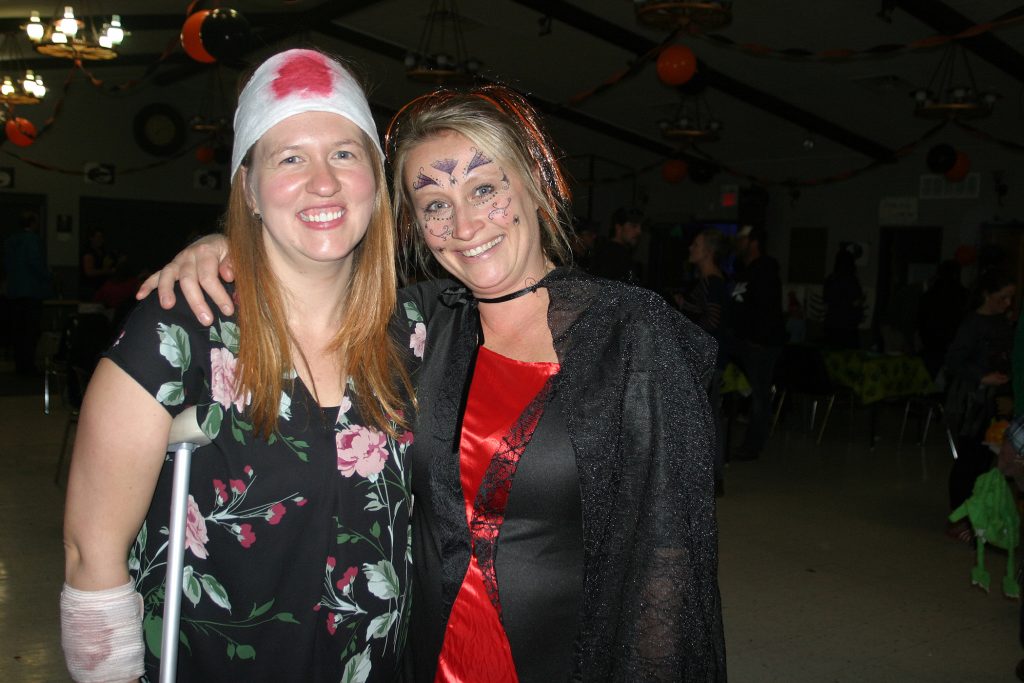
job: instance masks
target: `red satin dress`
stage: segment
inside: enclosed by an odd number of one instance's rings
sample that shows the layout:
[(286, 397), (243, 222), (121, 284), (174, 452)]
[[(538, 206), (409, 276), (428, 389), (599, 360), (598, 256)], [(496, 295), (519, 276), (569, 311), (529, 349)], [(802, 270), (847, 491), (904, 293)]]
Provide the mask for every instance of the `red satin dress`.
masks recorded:
[[(558, 363), (533, 363), (517, 361), (480, 347), (463, 420), (460, 444), (460, 471), (468, 522), (472, 530), (477, 495), (493, 455), (501, 448), (502, 440), (527, 406), (551, 376), (558, 372)], [(518, 679), (508, 639), (500, 619), (500, 602), (496, 607), (485, 587), (484, 572), (472, 553), (470, 563), (448, 620), (434, 683), (516, 683)], [(497, 527), (487, 525), (493, 538), (500, 532), (500, 518)], [(503, 512), (504, 500), (496, 506)]]

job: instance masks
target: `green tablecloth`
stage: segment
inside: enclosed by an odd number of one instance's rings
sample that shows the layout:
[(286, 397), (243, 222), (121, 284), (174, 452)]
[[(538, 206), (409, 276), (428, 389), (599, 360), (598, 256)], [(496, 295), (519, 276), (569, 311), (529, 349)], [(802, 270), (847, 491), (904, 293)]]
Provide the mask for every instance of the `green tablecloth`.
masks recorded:
[(936, 391), (933, 381), (920, 357), (902, 354), (894, 355), (860, 351), (824, 351), (828, 373), (833, 380), (851, 388), (860, 401), (865, 405), (888, 398), (930, 394)]

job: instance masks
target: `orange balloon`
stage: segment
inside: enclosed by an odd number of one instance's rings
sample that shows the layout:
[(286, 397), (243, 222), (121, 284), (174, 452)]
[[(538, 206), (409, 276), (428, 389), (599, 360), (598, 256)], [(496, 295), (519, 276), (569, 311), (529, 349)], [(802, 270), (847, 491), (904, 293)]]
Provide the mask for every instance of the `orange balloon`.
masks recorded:
[(970, 159), (966, 153), (958, 150), (956, 153), (956, 160), (951, 168), (945, 174), (945, 178), (951, 182), (959, 182), (965, 179), (969, 172), (971, 164)]
[(692, 49), (682, 45), (671, 45), (663, 50), (659, 54), (656, 65), (659, 78), (665, 84), (675, 86), (684, 84), (691, 79), (697, 70), (697, 61)]
[(687, 176), (688, 170), (688, 165), (683, 159), (669, 159), (664, 162), (661, 169), (662, 177), (666, 182), (674, 184), (682, 181)]
[(185, 53), (196, 61), (204, 63), (214, 63), (217, 59), (207, 51), (203, 45), (201, 37), (202, 24), (210, 13), (210, 10), (200, 10), (190, 15), (185, 21), (181, 33), (180, 40)]
[(8, 139), (12, 144), (21, 147), (26, 147), (32, 144), (35, 140), (37, 134), (37, 130), (32, 122), (24, 118), (16, 117), (8, 120), (5, 125), (5, 132)]

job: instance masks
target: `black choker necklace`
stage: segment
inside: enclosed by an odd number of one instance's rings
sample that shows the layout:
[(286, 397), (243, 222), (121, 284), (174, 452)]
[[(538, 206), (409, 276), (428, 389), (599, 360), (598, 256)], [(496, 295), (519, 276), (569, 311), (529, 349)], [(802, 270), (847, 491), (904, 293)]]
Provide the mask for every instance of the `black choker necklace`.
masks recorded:
[(489, 304), (506, 302), (534, 292), (541, 287), (541, 283), (539, 282), (508, 294), (493, 298), (476, 298), (477, 303), (485, 303)]

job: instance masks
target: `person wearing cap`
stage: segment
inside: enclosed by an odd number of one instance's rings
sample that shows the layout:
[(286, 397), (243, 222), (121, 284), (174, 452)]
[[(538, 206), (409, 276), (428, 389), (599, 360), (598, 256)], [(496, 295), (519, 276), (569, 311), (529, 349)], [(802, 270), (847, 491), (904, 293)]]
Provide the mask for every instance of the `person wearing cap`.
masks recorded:
[(782, 310), (782, 288), (777, 261), (765, 253), (766, 231), (759, 226), (745, 225), (737, 233), (735, 246), (741, 267), (737, 269), (730, 295), (728, 317), (735, 340), (730, 345), (735, 360), (747, 377), (751, 387), (751, 400), (748, 426), (741, 446), (730, 458), (734, 460), (750, 460), (758, 458), (768, 437), (771, 416), (770, 399), (774, 368), (786, 339), (785, 323)]
[(404, 455), (412, 438), (407, 430), (409, 385), (401, 356), (388, 337), (396, 290), (394, 230), (381, 149), (365, 95), (347, 67), (318, 51), (288, 50), (270, 57), (257, 68), (241, 92), (236, 113), (226, 237), (237, 275), (232, 292), (237, 314), (218, 313), (206, 328), (183, 305), (163, 311), (154, 295), (139, 305), (98, 367), (84, 399), (69, 477), (65, 521), (66, 574), (60, 601), (63, 650), (75, 681), (158, 680), (172, 467), (165, 455), (172, 417), (192, 404), (211, 444), (198, 450), (192, 462), (177, 681), (390, 681), (396, 677), (406, 637), (411, 567), (409, 544), (410, 483)]
[(640, 266), (634, 261), (634, 251), (642, 235), (644, 215), (640, 209), (633, 207), (620, 207), (613, 212), (611, 220), (611, 232), (609, 238), (599, 242), (587, 271), (596, 276), (633, 284), (642, 284), (642, 276)]

